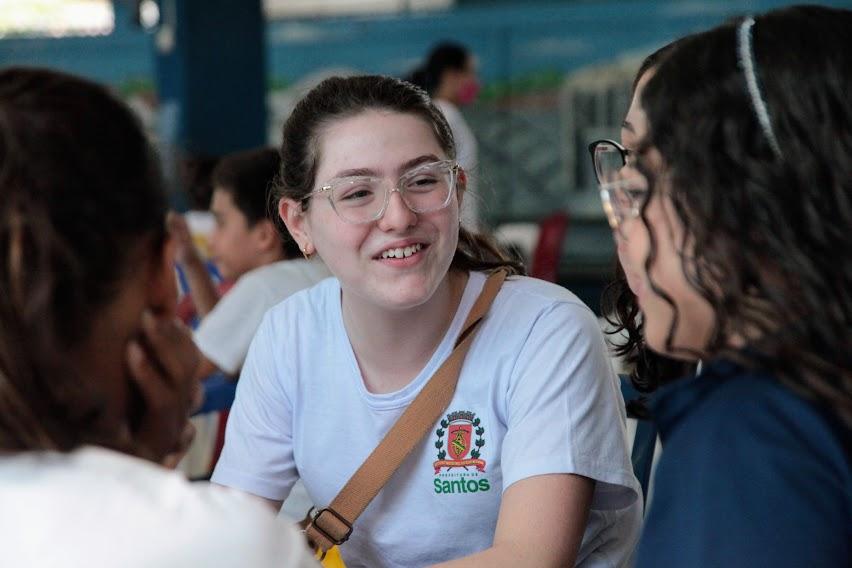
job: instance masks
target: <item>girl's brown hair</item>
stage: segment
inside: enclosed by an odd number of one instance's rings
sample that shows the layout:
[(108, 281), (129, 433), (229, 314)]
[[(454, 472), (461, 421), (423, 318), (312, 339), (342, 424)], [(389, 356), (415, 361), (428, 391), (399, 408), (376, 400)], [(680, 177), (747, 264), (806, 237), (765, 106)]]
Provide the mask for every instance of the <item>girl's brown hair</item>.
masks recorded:
[(89, 334), (94, 320), (119, 291), (121, 281), (134, 270), (139, 250), (162, 251), (166, 202), (157, 162), (137, 121), (128, 108), (101, 86), (66, 74), (40, 69), (10, 68), (0, 72), (0, 452), (39, 449), (69, 450), (83, 443), (109, 443), (116, 434), (98, 429), (105, 408), (91, 388), (95, 378), (77, 376), (69, 363), (70, 355)]

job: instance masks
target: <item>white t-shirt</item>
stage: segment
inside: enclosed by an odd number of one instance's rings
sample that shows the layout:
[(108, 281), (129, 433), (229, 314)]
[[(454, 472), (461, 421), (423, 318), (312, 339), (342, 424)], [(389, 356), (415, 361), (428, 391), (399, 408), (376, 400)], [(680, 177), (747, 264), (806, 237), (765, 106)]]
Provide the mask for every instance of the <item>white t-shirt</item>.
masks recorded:
[(196, 344), (205, 357), (226, 373), (232, 375), (238, 373), (244, 361), (252, 338), (266, 311), (294, 293), (312, 286), (331, 275), (323, 262), (316, 258), (310, 261), (299, 259), (281, 261), (259, 267), (244, 274), (220, 300), (212, 311), (204, 318), (195, 334)]
[(0, 564), (11, 567), (149, 568), (308, 567), (317, 566), (294, 526), (276, 518), (269, 508), (247, 496), (207, 484), (191, 484), (178, 474), (141, 460), (101, 448), (87, 447), (68, 454), (49, 452), (29, 452), (0, 458), (0, 533), (3, 542)]
[(467, 173), (467, 186), (460, 213), (460, 217), (465, 227), (474, 230), (480, 230), (480, 221), (479, 202), (482, 198), (477, 192), (479, 171), (478, 170), (478, 143), (472, 131), (458, 108), (451, 102), (441, 99), (433, 99), (434, 104), (439, 108), (446, 118), (452, 132), (456, 147), (456, 160)]
[[(575, 473), (597, 480), (589, 522), (579, 556), (579, 566), (625, 566), (631, 557), (641, 522), (641, 500), (627, 450), (623, 401), (595, 315), (572, 294), (557, 285), (518, 276), (505, 282), (466, 357), (455, 394), (445, 414), (359, 518), (351, 539), (341, 547), (347, 566), (421, 566), (474, 553), (491, 546), (503, 490), (516, 481), (540, 474)], [(453, 349), (452, 345), (485, 281), (485, 274), (473, 272), (470, 276), (457, 313), (446, 335), (423, 371), (399, 392), (373, 395), (366, 390), (342, 320), (339, 283), (335, 278), (297, 294), (268, 312), (251, 346), (228, 423), (225, 446), (212, 480), (271, 499), (284, 500), (297, 478), (301, 478), (314, 504), (327, 506)]]

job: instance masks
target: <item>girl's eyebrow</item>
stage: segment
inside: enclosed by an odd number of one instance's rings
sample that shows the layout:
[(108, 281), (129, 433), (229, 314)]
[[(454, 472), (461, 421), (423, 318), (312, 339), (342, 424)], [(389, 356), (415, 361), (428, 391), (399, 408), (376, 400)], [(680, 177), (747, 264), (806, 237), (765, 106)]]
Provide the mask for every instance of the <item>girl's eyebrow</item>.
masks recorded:
[(351, 169), (343, 170), (334, 175), (332, 179), (350, 177), (372, 176), (376, 176), (377, 174), (374, 170), (367, 168), (355, 168)]
[(406, 162), (401, 165), (397, 172), (401, 174), (415, 167), (425, 163), (440, 161), (440, 158), (439, 158), (433, 154), (426, 154), (413, 159)]
[[(441, 160), (433, 154), (426, 154), (407, 161), (400, 165), (397, 171), (401, 174), (422, 164)], [(343, 170), (334, 175), (332, 179), (351, 177), (359, 177), (363, 176), (372, 177), (379, 177), (380, 174), (375, 170), (368, 168), (355, 168)]]
[(635, 129), (631, 122), (627, 121), (629, 120), (623, 120), (621, 127), (628, 131), (635, 134)]

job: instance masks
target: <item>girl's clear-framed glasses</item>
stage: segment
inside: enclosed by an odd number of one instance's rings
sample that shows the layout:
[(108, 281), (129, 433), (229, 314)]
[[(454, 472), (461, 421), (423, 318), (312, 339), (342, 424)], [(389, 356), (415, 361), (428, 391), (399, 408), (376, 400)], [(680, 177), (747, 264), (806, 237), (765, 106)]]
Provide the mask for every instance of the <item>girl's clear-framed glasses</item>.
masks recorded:
[(386, 211), (392, 192), (397, 191), (404, 202), (414, 213), (426, 213), (439, 210), (448, 206), (456, 186), (459, 168), (458, 164), (450, 160), (441, 160), (420, 165), (403, 173), (393, 185), (387, 178), (371, 176), (353, 176), (341, 177), (330, 180), (304, 198), (322, 194), (327, 196), (335, 212), (343, 221), (353, 224), (367, 223), (380, 219)]

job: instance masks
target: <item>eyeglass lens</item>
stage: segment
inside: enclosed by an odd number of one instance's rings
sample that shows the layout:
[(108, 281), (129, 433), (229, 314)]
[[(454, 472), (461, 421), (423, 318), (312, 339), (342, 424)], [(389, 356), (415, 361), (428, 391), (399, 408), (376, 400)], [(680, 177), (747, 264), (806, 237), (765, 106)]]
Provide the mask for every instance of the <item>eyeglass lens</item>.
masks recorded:
[(595, 172), (598, 182), (602, 184), (614, 181), (617, 174), (625, 165), (625, 157), (621, 149), (613, 144), (603, 142), (596, 145), (594, 151), (594, 162)]
[[(377, 177), (355, 177), (338, 180), (332, 187), (331, 199), (335, 210), (343, 219), (353, 223), (361, 223), (376, 220), (382, 215), (389, 200), (390, 184), (386, 179)], [(418, 167), (400, 177), (396, 187), (407, 206), (416, 213), (423, 213), (437, 210), (446, 206), (450, 200), (450, 194), (455, 184), (455, 171), (450, 163), (435, 163)]]
[(627, 219), (638, 216), (642, 201), (647, 194), (647, 183), (643, 176), (632, 168), (627, 169), (626, 151), (614, 143), (607, 141), (601, 141), (593, 145), (593, 159), (596, 176), (601, 187), (600, 192), (603, 208), (611, 228), (620, 231), (621, 224)]

